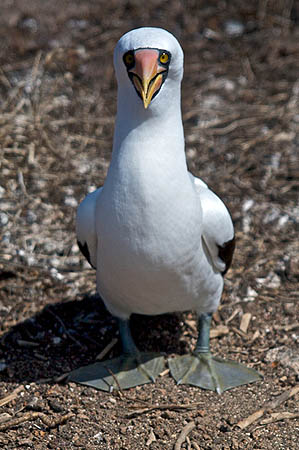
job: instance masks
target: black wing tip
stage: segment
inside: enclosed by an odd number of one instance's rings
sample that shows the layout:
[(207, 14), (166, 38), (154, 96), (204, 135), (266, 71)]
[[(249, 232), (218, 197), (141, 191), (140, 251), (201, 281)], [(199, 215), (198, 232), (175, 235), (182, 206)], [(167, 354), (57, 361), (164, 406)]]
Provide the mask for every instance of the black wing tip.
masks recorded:
[(234, 237), (229, 241), (225, 242), (222, 246), (218, 245), (219, 252), (218, 253), (219, 258), (224, 262), (226, 266), (224, 271), (222, 271), (222, 275), (224, 276), (227, 272), (231, 265), (235, 248), (235, 237)]
[(96, 269), (91, 262), (90, 258), (90, 254), (87, 243), (86, 241), (83, 245), (80, 241), (77, 240), (77, 243), (79, 248), (81, 252), (87, 260), (91, 266), (92, 267), (95, 269)]

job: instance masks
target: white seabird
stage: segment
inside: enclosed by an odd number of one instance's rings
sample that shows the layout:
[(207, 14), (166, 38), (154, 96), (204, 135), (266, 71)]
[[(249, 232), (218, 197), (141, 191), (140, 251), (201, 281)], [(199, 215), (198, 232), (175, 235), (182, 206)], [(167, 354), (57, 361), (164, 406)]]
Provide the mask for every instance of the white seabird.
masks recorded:
[(183, 74), (183, 50), (173, 35), (160, 28), (139, 28), (126, 33), (117, 43), (114, 54), (114, 65), (118, 83), (117, 110), (111, 164), (103, 187), (88, 195), (79, 206), (77, 216), (77, 233), (80, 249), (97, 272), (97, 289), (107, 308), (118, 320), (124, 353), (121, 357), (80, 368), (70, 374), (68, 379), (104, 390), (115, 388), (127, 388), (152, 381), (163, 370), (164, 358), (160, 355), (139, 352), (130, 333), (129, 318), (132, 313), (152, 315), (178, 311), (195, 310), (198, 315), (199, 336), (195, 352), (168, 360), (171, 374), (178, 383), (186, 383), (221, 392), (232, 387), (258, 380), (260, 376), (253, 370), (234, 362), (227, 362), (211, 355), (209, 348), (209, 333), (212, 314), (218, 307), (223, 289), (223, 276), (230, 265), (234, 248), (234, 232), (231, 217), (223, 202), (209, 189), (205, 183), (188, 172), (184, 149), (184, 136), (181, 113), (181, 82)]

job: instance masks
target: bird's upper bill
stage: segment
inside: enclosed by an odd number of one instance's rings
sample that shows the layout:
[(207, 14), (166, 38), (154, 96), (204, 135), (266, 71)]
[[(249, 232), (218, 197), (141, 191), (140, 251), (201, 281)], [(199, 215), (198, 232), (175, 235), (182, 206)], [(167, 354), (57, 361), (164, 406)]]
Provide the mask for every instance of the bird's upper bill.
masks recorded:
[(144, 108), (147, 109), (151, 101), (158, 93), (162, 85), (166, 78), (168, 70), (168, 66), (170, 61), (170, 53), (162, 50), (147, 48), (142, 48), (134, 51), (130, 51), (125, 54), (123, 58), (125, 64), (127, 68), (128, 74), (132, 82), (137, 93), (143, 101)]

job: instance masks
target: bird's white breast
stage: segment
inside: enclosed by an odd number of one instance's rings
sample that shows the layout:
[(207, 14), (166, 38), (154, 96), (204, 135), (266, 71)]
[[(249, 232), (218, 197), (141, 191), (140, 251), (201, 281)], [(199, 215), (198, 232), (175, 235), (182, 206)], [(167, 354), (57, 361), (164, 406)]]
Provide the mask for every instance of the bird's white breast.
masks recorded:
[(140, 146), (134, 153), (131, 142), (128, 157), (124, 147), (121, 159), (113, 163), (102, 193), (98, 210), (97, 226), (99, 233), (97, 273), (98, 289), (110, 311), (117, 316), (127, 316), (132, 313), (155, 314), (192, 309), (198, 309), (199, 303), (205, 303), (199, 298), (209, 290), (209, 278), (215, 275), (208, 263), (202, 248), (201, 206), (187, 171), (182, 171), (177, 164), (163, 164), (164, 156), (156, 152), (150, 152)]

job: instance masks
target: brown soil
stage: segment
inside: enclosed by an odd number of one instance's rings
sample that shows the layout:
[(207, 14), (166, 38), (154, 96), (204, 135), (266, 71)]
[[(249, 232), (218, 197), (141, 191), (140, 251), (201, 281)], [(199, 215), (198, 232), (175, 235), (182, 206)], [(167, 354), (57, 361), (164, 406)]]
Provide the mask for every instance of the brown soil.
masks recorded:
[[(1, 200), (0, 318), (0, 447), (7, 449), (25, 448), (44, 449), (170, 449), (174, 448), (201, 449), (296, 449), (299, 441), (298, 410), (298, 323), (298, 193), (297, 151), (299, 143), (299, 2), (295, 0), (265, 1), (151, 0), (147, 2), (79, 0), (70, 1), (2, 0), (0, 20), (0, 90)], [(75, 243), (74, 218), (77, 204), (88, 191), (102, 184), (108, 167), (112, 141), (116, 91), (112, 62), (114, 44), (125, 31), (143, 25), (162, 26), (177, 35), (185, 51), (185, 76), (183, 86), (183, 109), (188, 163), (191, 171), (205, 180), (230, 208), (236, 226), (237, 248), (232, 268), (227, 275), (222, 304), (214, 319), (213, 352), (256, 368), (264, 377), (263, 381), (231, 390), (221, 395), (187, 386), (177, 386), (166, 372), (153, 384), (120, 393), (109, 394), (65, 382), (61, 376), (74, 368), (90, 362), (117, 337), (116, 323), (95, 293), (95, 274), (83, 260)], [(194, 345), (196, 337), (194, 314), (186, 313), (152, 317), (133, 317), (133, 332), (140, 349), (163, 351), (167, 355), (184, 353)], [(243, 429), (236, 425), (243, 419), (263, 408)], [(105, 356), (110, 358), (120, 353), (118, 341)], [(182, 445), (178, 440), (183, 429)]]

